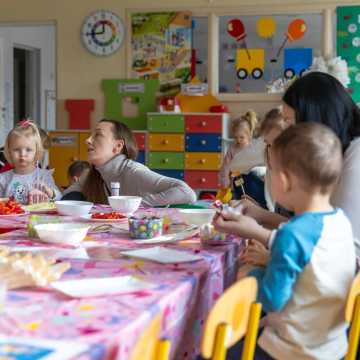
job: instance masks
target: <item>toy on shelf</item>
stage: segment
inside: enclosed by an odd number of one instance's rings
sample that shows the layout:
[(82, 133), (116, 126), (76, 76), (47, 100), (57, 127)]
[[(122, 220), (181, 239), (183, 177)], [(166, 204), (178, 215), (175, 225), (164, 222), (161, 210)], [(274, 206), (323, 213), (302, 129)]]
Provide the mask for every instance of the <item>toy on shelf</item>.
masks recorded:
[(225, 204), (229, 203), (232, 198), (232, 193), (231, 188), (223, 188), (218, 191), (216, 195), (216, 200), (218, 200)]
[(160, 101), (159, 110), (162, 113), (169, 113), (167, 112), (174, 113), (180, 113), (180, 108), (179, 101), (176, 97), (172, 97), (168, 96), (170, 97), (162, 97)]

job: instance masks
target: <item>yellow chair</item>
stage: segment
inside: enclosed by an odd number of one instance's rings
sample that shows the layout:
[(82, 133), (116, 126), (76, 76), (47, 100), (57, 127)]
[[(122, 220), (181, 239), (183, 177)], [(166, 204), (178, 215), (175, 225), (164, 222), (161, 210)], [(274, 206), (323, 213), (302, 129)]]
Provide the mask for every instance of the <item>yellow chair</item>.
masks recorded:
[(168, 360), (170, 351), (170, 342), (167, 340), (160, 340), (159, 335), (161, 327), (161, 315), (158, 315), (152, 320), (150, 324), (143, 333), (137, 343), (130, 357), (130, 360)]
[(345, 320), (351, 324), (349, 338), (349, 342), (348, 351), (345, 360), (355, 360), (358, 348), (360, 331), (360, 274), (359, 272), (353, 281), (348, 297), (345, 312)]
[(227, 349), (236, 343), (245, 335), (245, 341), (242, 356), (242, 360), (253, 360), (257, 337), (259, 321), (261, 313), (261, 304), (255, 303), (257, 292), (257, 282), (255, 278), (251, 277), (246, 277), (227, 289), (214, 305), (206, 321), (201, 347), (201, 353), (203, 358), (215, 360), (225, 360)]

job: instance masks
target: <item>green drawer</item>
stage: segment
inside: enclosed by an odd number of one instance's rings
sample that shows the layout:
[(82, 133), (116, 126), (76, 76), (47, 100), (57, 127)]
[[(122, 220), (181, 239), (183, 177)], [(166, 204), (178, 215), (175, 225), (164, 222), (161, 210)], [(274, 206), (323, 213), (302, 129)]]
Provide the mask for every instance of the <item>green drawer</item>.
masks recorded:
[(149, 168), (154, 169), (184, 169), (184, 153), (182, 152), (151, 152), (149, 153), (148, 164)]
[(184, 123), (184, 119), (183, 115), (173, 114), (169, 114), (171, 115), (165, 114), (167, 115), (148, 115), (148, 124), (147, 122), (149, 132), (161, 132), (180, 133), (184, 133), (185, 126)]

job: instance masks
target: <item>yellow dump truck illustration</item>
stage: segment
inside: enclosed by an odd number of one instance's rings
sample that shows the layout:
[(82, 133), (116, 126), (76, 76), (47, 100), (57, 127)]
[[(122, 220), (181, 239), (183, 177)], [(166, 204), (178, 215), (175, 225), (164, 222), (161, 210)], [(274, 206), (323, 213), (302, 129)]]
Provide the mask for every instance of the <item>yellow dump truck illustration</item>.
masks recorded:
[(236, 54), (236, 67), (237, 77), (240, 79), (245, 79), (251, 75), (255, 79), (260, 79), (263, 75), (265, 63), (265, 54), (264, 49), (246, 49), (237, 49)]

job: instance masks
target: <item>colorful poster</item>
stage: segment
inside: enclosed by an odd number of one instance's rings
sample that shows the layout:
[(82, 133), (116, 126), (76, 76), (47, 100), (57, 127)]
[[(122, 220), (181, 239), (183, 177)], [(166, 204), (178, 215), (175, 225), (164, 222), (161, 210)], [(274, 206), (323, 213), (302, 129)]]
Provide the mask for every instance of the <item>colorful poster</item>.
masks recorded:
[(132, 28), (132, 77), (142, 79), (159, 79), (160, 83), (160, 91), (162, 95), (176, 95), (180, 90), (181, 84), (190, 81), (191, 73), (191, 36), (192, 32), (191, 23), (191, 12), (162, 12), (160, 13), (134, 13), (131, 18)]
[(360, 106), (360, 6), (346, 6), (342, 7), (337, 7), (337, 54), (348, 63), (349, 74), (351, 82), (348, 88), (354, 101)]

